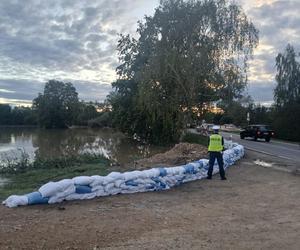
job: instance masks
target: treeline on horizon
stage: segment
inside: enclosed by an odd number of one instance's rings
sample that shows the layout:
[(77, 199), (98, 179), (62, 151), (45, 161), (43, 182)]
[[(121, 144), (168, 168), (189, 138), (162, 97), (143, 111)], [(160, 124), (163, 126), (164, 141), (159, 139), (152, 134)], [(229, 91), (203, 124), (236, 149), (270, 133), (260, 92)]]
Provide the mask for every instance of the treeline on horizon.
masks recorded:
[(102, 103), (97, 103), (80, 101), (75, 88), (72, 84), (54, 80), (50, 80), (45, 85), (43, 93), (39, 93), (38, 97), (33, 100), (32, 107), (12, 107), (7, 104), (0, 104), (0, 125), (5, 126), (11, 126), (15, 125), (20, 126), (38, 126), (45, 129), (60, 128), (67, 128), (73, 126), (79, 126), (100, 127), (111, 126), (107, 123), (108, 119), (107, 116), (108, 108)]
[[(154, 15), (145, 17), (143, 21), (138, 23), (137, 36), (121, 35), (117, 47), (119, 55), (120, 64), (117, 68), (118, 80), (112, 83), (113, 90), (108, 96), (103, 106), (106, 112), (96, 114), (89, 106), (79, 102), (76, 90), (72, 84), (59, 82), (53, 80), (46, 83), (44, 93), (39, 95), (33, 102), (32, 111), (38, 125), (45, 128), (62, 127), (67, 127), (73, 124), (95, 124), (99, 126), (111, 126), (129, 134), (134, 134), (152, 143), (165, 143), (178, 141), (187, 123), (199, 123), (203, 120), (221, 124), (233, 123), (242, 127), (247, 124), (246, 113), (250, 113), (250, 123), (266, 123), (273, 126), (278, 138), (300, 141), (300, 131), (298, 127), (300, 116), (300, 66), (298, 60), (299, 54), (295, 52), (292, 46), (288, 45), (283, 53), (279, 53), (275, 60), (277, 71), (276, 77), (277, 85), (274, 91), (274, 105), (269, 108), (255, 105), (249, 96), (243, 96), (247, 83), (247, 63), (259, 41), (258, 31), (240, 6), (225, 0), (190, 1), (176, 0), (162, 0)], [(214, 115), (210, 108), (214, 103), (225, 112)], [(91, 109), (89, 114), (87, 107)]]

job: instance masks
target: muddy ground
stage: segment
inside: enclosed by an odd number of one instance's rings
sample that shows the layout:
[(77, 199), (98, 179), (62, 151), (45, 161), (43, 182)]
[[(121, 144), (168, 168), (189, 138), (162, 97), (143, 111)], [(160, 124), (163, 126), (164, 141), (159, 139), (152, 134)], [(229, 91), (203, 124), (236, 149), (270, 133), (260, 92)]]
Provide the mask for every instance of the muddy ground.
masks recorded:
[(196, 160), (208, 158), (207, 147), (198, 144), (186, 143), (179, 143), (169, 150), (163, 153), (157, 154), (152, 156), (148, 158), (138, 160), (134, 162), (135, 169), (146, 169), (154, 167), (169, 166), (175, 166), (184, 165), (188, 163)]
[(228, 181), (221, 181), (218, 176), (214, 176), (213, 180), (201, 180), (186, 184), (168, 191), (127, 195), (120, 195), (87, 201), (68, 202), (57, 205), (47, 205), (31, 206), (12, 209), (0, 206), (0, 249), (273, 249), (299, 249), (300, 243), (300, 177), (295, 164), (291, 163), (286, 163), (278, 159), (272, 167), (262, 167), (253, 163), (257, 158), (271, 163), (274, 158), (247, 151), (247, 156), (236, 165), (227, 170)]

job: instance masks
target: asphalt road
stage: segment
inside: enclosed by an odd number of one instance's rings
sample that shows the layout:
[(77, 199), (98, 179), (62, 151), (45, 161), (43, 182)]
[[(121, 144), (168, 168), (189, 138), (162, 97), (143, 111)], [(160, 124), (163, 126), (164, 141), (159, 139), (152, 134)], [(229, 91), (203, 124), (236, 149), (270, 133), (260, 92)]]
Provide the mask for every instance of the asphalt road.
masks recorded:
[(271, 155), (296, 162), (300, 164), (300, 144), (296, 144), (278, 141), (272, 140), (268, 143), (263, 140), (259, 140), (255, 141), (253, 139), (249, 138), (243, 140), (241, 139), (240, 138), (239, 134), (230, 133), (226, 132), (221, 132), (225, 139), (230, 139), (230, 136), (232, 136), (232, 140), (244, 146), (246, 149), (262, 153)]

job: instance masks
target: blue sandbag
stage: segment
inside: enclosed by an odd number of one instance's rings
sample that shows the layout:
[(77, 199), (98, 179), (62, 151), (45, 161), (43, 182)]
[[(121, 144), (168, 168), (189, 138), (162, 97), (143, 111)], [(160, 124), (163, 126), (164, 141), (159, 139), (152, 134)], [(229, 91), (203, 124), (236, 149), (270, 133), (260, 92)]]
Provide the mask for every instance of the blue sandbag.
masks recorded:
[(29, 205), (42, 204), (48, 204), (48, 202), (49, 198), (45, 197), (42, 197), (41, 193), (39, 192), (34, 192), (30, 193), (26, 195), (28, 198), (28, 203)]
[(146, 184), (146, 189), (151, 190), (155, 189), (155, 185), (153, 184), (148, 184), (147, 186)]
[(167, 175), (167, 172), (165, 168), (159, 168), (159, 172), (160, 172), (159, 176), (163, 177)]
[(181, 177), (183, 178), (178, 179), (177, 184), (176, 182), (175, 186), (178, 186), (182, 184), (186, 177), (186, 176)]
[(202, 169), (204, 166), (203, 162), (201, 160), (196, 163), (199, 163), (199, 169)]
[(159, 190), (166, 189), (166, 185), (161, 179), (157, 177), (152, 177), (154, 178), (150, 178), (156, 183), (156, 189), (154, 190)]
[(138, 183), (137, 183), (132, 180), (128, 180), (130, 181), (126, 181), (125, 184), (128, 186), (138, 186)]
[(82, 185), (75, 185), (76, 189), (76, 191), (74, 191), (78, 194), (83, 194), (92, 193), (92, 190), (90, 186)]
[(193, 165), (189, 164), (184, 166), (185, 172), (183, 173), (188, 174), (196, 174), (197, 172), (194, 167)]

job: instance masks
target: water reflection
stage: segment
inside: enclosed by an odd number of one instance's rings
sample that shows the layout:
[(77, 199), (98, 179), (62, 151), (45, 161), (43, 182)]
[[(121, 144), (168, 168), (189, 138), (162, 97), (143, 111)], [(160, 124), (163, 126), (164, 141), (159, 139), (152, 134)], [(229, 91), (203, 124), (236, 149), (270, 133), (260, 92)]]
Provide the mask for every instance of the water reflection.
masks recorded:
[(163, 151), (167, 148), (147, 145), (142, 144), (127, 137), (123, 134), (110, 129), (80, 129), (58, 130), (43, 130), (31, 128), (0, 128), (0, 160), (8, 156), (19, 157), (21, 154), (21, 149), (25, 151), (33, 160), (35, 157), (50, 158), (54, 158), (62, 156), (68, 156), (83, 153), (100, 153), (114, 161), (122, 165), (127, 165), (131, 163), (136, 159), (143, 158)]

